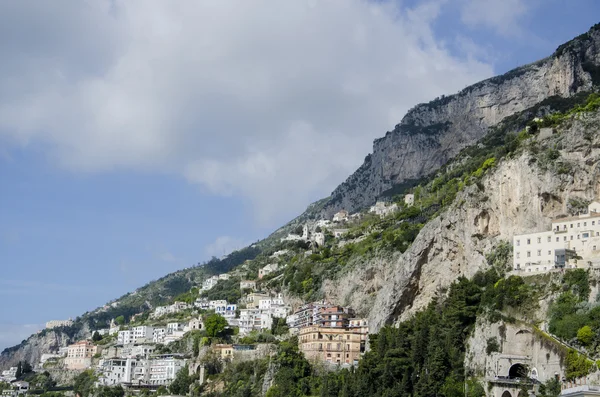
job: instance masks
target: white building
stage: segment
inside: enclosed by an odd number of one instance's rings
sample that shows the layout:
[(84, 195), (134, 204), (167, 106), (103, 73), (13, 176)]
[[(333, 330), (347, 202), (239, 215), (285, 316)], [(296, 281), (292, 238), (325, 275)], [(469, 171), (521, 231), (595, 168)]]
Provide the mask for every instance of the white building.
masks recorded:
[(178, 371), (186, 365), (186, 361), (179, 355), (169, 354), (171, 355), (164, 355), (153, 357), (149, 364), (148, 384), (153, 385), (169, 385), (175, 378)]
[(125, 345), (134, 343), (134, 334), (133, 330), (122, 330), (118, 332), (117, 341), (117, 343), (121, 345)]
[(335, 238), (340, 238), (347, 233), (348, 233), (349, 229), (333, 229), (332, 232)]
[(396, 203), (390, 204), (382, 201), (378, 201), (375, 205), (371, 206), (369, 212), (373, 213), (383, 218), (384, 217), (398, 210), (398, 207)]
[(150, 341), (152, 341), (154, 328), (151, 326), (138, 326), (133, 328), (133, 335), (134, 343), (140, 343)]
[(237, 308), (237, 304), (228, 304), (226, 301), (226, 304), (222, 306), (216, 306), (215, 309), (215, 313), (220, 315), (226, 318), (226, 319), (235, 318)]
[(17, 367), (11, 367), (7, 370), (2, 371), (1, 376), (1, 380), (5, 382), (9, 383), (15, 380), (16, 379)]
[(46, 325), (46, 329), (50, 329), (58, 327), (65, 327), (72, 326), (73, 324), (73, 320), (71, 319), (67, 319), (69, 320), (52, 320), (47, 322)]
[(164, 328), (155, 328), (153, 332), (153, 342), (156, 343), (164, 343), (165, 335), (166, 337), (166, 329)]
[(404, 197), (404, 203), (408, 206), (413, 206), (414, 204), (414, 194), (406, 194)]
[(219, 280), (219, 276), (212, 276), (204, 281), (202, 286), (201, 290), (206, 291), (211, 289), (215, 286), (216, 286)]
[(230, 277), (230, 275), (226, 273), (218, 275), (218, 279), (221, 280), (228, 280)]
[(100, 375), (98, 381), (101, 385), (112, 386), (122, 384), (128, 384), (133, 382), (140, 383), (145, 383), (147, 379), (147, 375), (148, 365), (146, 359), (124, 358), (112, 358), (110, 359), (102, 360), (99, 366), (100, 370)]
[(194, 306), (202, 310), (208, 310), (209, 308), (209, 301), (205, 298), (197, 298), (195, 302), (194, 301)]
[(150, 316), (152, 318), (158, 318), (166, 315), (178, 313), (191, 307), (186, 302), (175, 302), (171, 305), (167, 306), (159, 306), (155, 308), (153, 312)]
[(240, 309), (240, 317), (238, 322), (240, 334), (245, 335), (253, 330), (270, 329), (272, 325), (274, 317), (284, 318), (288, 315), (290, 308), (284, 302), (281, 296), (273, 298), (268, 297), (259, 300), (256, 308)]
[[(594, 266), (600, 265), (600, 203), (594, 202), (589, 205), (588, 213), (566, 218), (559, 218), (552, 221), (552, 230), (513, 236), (513, 269), (518, 271), (531, 272), (543, 272), (557, 267)], [(576, 257), (582, 258), (578, 261)]]
[(196, 319), (191, 319), (187, 326), (188, 330), (200, 330), (204, 328), (203, 322), (202, 318), (198, 318)]
[(259, 270), (259, 279), (262, 279), (263, 277), (276, 271), (279, 269), (279, 265), (275, 263), (273, 264), (269, 264)]
[(256, 281), (252, 280), (242, 280), (240, 283), (240, 290), (249, 289), (255, 290), (256, 288)]
[(349, 216), (348, 212), (344, 210), (340, 210), (340, 211), (333, 215), (333, 222), (340, 222), (347, 221)]

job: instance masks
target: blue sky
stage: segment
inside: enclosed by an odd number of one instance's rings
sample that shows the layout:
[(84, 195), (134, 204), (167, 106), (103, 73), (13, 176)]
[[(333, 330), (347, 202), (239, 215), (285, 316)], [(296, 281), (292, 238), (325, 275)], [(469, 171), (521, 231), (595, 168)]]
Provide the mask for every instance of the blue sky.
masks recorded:
[(29, 3), (25, 1), (0, 2), (0, 48), (4, 48), (0, 74), (0, 297), (0, 349), (18, 342), (49, 320), (75, 317), (167, 273), (221, 255), (263, 237), (300, 212), (313, 200), (326, 196), (358, 166), (371, 148), (372, 140), (385, 134), (414, 104), (457, 91), (474, 82), (551, 54), (558, 45), (588, 30), (600, 13), (600, 3), (593, 0), (564, 1), (484, 0), (373, 2), (343, 0), (191, 2), (129, 1)]

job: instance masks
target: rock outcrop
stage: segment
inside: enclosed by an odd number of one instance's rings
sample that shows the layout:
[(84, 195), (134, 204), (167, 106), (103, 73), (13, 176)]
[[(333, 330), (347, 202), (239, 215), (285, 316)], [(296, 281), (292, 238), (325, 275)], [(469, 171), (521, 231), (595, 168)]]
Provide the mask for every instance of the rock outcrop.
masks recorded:
[(353, 266), (338, 278), (324, 283), (323, 291), (328, 299), (355, 307), (361, 314), (369, 317), (373, 333), (383, 325), (408, 318), (416, 311), (423, 308), (438, 294), (443, 293), (451, 283), (461, 276), (471, 277), (479, 270), (488, 267), (485, 254), (502, 241), (511, 241), (514, 234), (550, 230), (552, 218), (566, 214), (568, 200), (573, 197), (591, 200), (600, 198), (600, 112), (581, 115), (550, 138), (540, 142), (533, 139), (531, 145), (540, 145), (540, 151), (547, 147), (560, 147), (560, 161), (570, 164), (570, 173), (557, 173), (553, 167), (540, 167), (531, 151), (525, 151), (513, 158), (503, 159), (480, 183), (469, 186), (459, 194), (453, 204), (439, 216), (427, 223), (409, 249), (403, 254), (391, 254), (387, 257), (375, 256)]
[(367, 156), (363, 165), (333, 192), (321, 214), (329, 217), (338, 210), (345, 209), (352, 212), (372, 204), (382, 193), (400, 184), (423, 177), (443, 165), (463, 148), (472, 144), (485, 135), (489, 127), (495, 125), (508, 116), (533, 106), (551, 96), (567, 97), (582, 91), (588, 91), (595, 85), (600, 85), (600, 25), (596, 25), (587, 33), (559, 47), (552, 56), (532, 64), (515, 69), (503, 75), (486, 80), (466, 88), (457, 94), (440, 98), (426, 104), (421, 104), (410, 110), (396, 127), (382, 138), (375, 140), (372, 153)]

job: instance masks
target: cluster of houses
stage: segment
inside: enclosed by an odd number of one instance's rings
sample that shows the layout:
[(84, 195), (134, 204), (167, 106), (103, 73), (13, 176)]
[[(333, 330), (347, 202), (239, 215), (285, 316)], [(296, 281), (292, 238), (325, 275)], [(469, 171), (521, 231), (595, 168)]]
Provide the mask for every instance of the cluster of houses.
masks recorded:
[(166, 315), (176, 314), (177, 313), (190, 308), (190, 305), (184, 302), (175, 302), (171, 305), (165, 306), (160, 306), (156, 307), (150, 315), (150, 318), (159, 318)]
[(600, 266), (600, 203), (593, 202), (588, 205), (587, 212), (571, 217), (558, 218), (553, 220), (551, 230), (513, 236), (513, 271), (518, 273), (545, 272), (555, 269), (583, 267), (587, 268)]
[(117, 385), (132, 386), (142, 386), (157, 387), (169, 385), (175, 378), (178, 371), (187, 365), (187, 361), (182, 355), (176, 354), (156, 354), (144, 353), (140, 351), (132, 352), (128, 354), (122, 354), (118, 357), (101, 359), (98, 367), (99, 371), (98, 383), (102, 385), (113, 386)]
[(67, 319), (69, 320), (53, 320), (46, 322), (45, 328), (47, 329), (51, 329), (59, 327), (68, 327), (73, 325), (73, 320), (71, 319)]
[(29, 383), (25, 381), (16, 381), (11, 383), (10, 388), (2, 390), (1, 397), (11, 397), (26, 396), (29, 391)]

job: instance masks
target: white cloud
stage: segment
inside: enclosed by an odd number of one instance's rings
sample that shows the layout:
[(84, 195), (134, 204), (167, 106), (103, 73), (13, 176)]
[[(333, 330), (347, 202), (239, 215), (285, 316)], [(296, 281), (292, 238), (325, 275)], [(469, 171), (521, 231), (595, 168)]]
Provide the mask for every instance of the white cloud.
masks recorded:
[(360, 0), (300, 1), (291, 2), (262, 0), (165, 2), (156, 0), (100, 1), (89, 2), (57, 2), (32, 8), (22, 1), (0, 2), (0, 43), (5, 49), (0, 69), (0, 140), (44, 150), (59, 166), (78, 172), (101, 172), (114, 169), (146, 170), (181, 175), (217, 194), (240, 195), (251, 201), (260, 224), (275, 226), (277, 218), (299, 212), (310, 200), (327, 194), (359, 165), (371, 147), (371, 141), (398, 123), (408, 107), (454, 91), (493, 73), (491, 67), (474, 59), (460, 60), (436, 43), (430, 27), (439, 12), (439, 2), (431, 1), (409, 10), (396, 8), (390, 3), (372, 3)]
[(220, 236), (212, 243), (205, 246), (204, 250), (206, 255), (210, 257), (211, 256), (220, 257), (228, 254), (235, 250), (240, 249), (250, 244), (250, 242), (245, 240), (240, 239), (228, 236)]
[(484, 27), (493, 29), (498, 33), (505, 36), (520, 36), (524, 31), (520, 24), (520, 19), (530, 11), (531, 5), (522, 0), (463, 0), (461, 12), (461, 20), (470, 27)]

